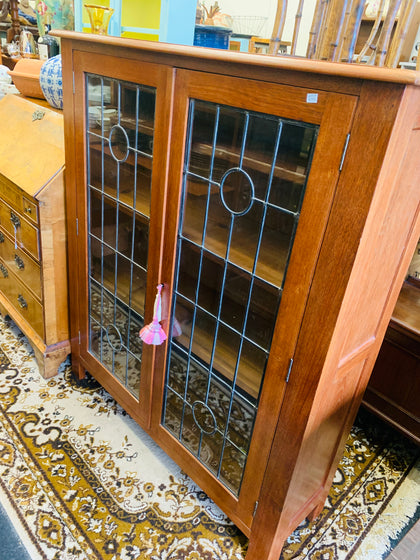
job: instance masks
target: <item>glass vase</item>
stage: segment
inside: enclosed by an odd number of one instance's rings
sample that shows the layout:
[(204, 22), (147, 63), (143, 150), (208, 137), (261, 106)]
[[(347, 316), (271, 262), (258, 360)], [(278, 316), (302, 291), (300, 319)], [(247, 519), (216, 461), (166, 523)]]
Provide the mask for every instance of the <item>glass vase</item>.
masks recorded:
[(88, 14), (91, 25), (91, 32), (95, 34), (107, 35), (107, 31), (109, 23), (111, 17), (114, 12), (113, 8), (92, 4), (84, 4)]

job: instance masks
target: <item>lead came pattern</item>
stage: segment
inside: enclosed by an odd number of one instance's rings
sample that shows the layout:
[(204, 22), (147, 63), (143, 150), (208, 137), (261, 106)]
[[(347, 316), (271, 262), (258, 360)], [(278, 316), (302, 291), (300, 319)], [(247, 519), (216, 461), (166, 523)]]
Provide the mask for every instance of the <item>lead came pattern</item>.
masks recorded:
[(172, 321), (182, 333), (171, 336), (169, 351), (163, 423), (217, 478), (235, 494), (239, 494), (275, 322), (318, 131), (317, 126), (197, 100), (191, 100), (183, 183), (183, 209), (179, 227)]
[(87, 74), (87, 161), (89, 270), (89, 350), (134, 396), (139, 397), (142, 344), (138, 334), (144, 323), (144, 301), (146, 285), (148, 244), (150, 213), (151, 173), (152, 175), (155, 96), (155, 89), (149, 87)]

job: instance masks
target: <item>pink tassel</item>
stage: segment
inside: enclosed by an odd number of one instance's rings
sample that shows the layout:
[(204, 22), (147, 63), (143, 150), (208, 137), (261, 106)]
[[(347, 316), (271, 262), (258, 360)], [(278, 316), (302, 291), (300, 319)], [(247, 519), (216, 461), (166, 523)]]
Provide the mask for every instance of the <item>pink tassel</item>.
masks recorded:
[[(173, 320), (172, 332), (171, 330), (172, 337), (177, 337), (181, 335), (182, 333), (182, 329), (180, 324), (178, 320), (177, 320), (175, 316)], [(169, 332), (169, 322), (168, 318), (166, 318), (161, 321), (162, 325), (167, 332)]]
[(181, 325), (180, 324), (178, 320), (174, 316), (172, 331), (172, 335), (173, 337), (177, 337), (181, 335), (182, 333)]
[(163, 284), (159, 284), (157, 287), (157, 293), (154, 304), (154, 311), (152, 323), (144, 326), (140, 331), (139, 335), (142, 340), (147, 344), (152, 345), (159, 345), (163, 343), (167, 336), (160, 324), (161, 318), (161, 291), (163, 287)]

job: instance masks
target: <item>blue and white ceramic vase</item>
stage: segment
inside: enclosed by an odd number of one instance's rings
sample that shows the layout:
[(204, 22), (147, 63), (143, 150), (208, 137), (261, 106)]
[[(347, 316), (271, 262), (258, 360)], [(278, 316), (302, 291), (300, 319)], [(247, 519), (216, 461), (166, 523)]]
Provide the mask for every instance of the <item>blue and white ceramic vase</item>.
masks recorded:
[(62, 110), (63, 106), (62, 72), (62, 64), (61, 53), (47, 60), (41, 68), (39, 79), (42, 91), (46, 99), (51, 106)]

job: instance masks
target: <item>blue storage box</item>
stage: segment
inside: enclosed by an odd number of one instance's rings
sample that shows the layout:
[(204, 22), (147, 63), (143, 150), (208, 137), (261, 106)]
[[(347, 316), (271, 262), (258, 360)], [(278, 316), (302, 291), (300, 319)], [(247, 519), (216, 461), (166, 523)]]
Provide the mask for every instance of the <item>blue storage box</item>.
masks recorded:
[(195, 25), (194, 42), (194, 46), (209, 47), (214, 48), (225, 49), (229, 49), (229, 38), (232, 32), (233, 31), (229, 28), (217, 26)]

